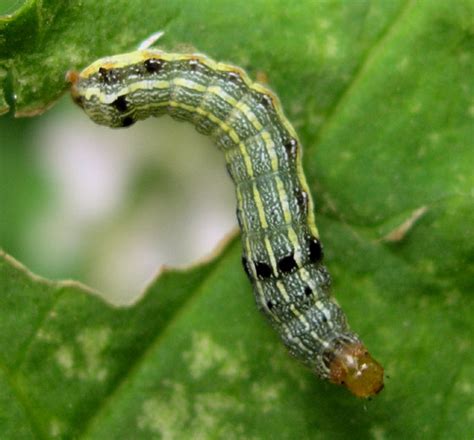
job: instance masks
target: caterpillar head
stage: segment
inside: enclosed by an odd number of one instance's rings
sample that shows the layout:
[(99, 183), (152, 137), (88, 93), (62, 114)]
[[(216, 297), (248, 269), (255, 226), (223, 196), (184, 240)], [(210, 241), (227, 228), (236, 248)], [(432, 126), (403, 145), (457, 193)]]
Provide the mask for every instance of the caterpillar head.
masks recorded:
[(127, 102), (125, 96), (118, 96), (116, 91), (119, 87), (119, 83), (108, 79), (105, 67), (91, 72), (91, 66), (81, 72), (69, 71), (66, 76), (67, 81), (71, 84), (71, 96), (74, 102), (82, 108), (86, 113), (95, 123), (115, 128), (124, 127), (131, 125), (135, 122), (132, 112), (127, 106)]
[(352, 393), (358, 397), (370, 397), (379, 393), (384, 387), (383, 379), (384, 371), (382, 366), (375, 360), (371, 356), (363, 344), (357, 341), (341, 344), (332, 355), (332, 359), (329, 365), (330, 373), (329, 381), (346, 386)]
[(143, 78), (150, 78), (156, 76), (161, 70), (163, 64), (160, 58), (160, 52), (154, 51), (139, 51), (128, 54), (122, 54), (99, 59), (80, 72), (70, 71), (66, 74), (66, 79), (71, 85), (71, 95), (75, 103), (79, 105), (94, 122), (111, 127), (127, 127), (143, 117), (137, 114), (136, 110), (129, 100), (128, 94), (130, 90), (130, 81), (138, 82)]

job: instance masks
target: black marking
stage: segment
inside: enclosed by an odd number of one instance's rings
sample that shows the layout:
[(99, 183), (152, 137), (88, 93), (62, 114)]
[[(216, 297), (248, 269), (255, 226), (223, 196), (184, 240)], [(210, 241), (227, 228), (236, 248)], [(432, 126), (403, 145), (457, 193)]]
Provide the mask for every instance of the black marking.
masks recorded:
[(268, 300), (267, 303), (267, 307), (269, 310), (273, 310), (272, 309), (274, 305), (272, 302), (273, 301)]
[(312, 289), (308, 286), (306, 286), (304, 290), (304, 295), (308, 297), (312, 295), (313, 293)]
[(294, 159), (295, 159), (297, 154), (297, 150), (298, 144), (296, 139), (292, 138), (285, 142), (284, 146), (289, 158)]
[(241, 77), (238, 73), (231, 71), (228, 72), (228, 77), (230, 81), (235, 82), (239, 82), (241, 81)]
[(112, 102), (112, 104), (110, 105), (114, 106), (117, 110), (121, 112), (125, 112), (128, 108), (128, 105), (125, 94), (120, 96), (118, 96), (116, 100)]
[(259, 262), (254, 262), (256, 271), (258, 277), (262, 279), (268, 278), (272, 276), (272, 272), (271, 268), (267, 263)]
[(283, 273), (289, 273), (296, 269), (297, 268), (297, 264), (294, 258), (293, 254), (286, 256), (279, 260), (277, 264), (279, 270)]
[(100, 67), (98, 71), (99, 79), (106, 84), (111, 84), (117, 79), (115, 70), (113, 69), (108, 69), (101, 67)]
[(273, 100), (270, 95), (265, 94), (261, 94), (261, 102), (264, 106), (268, 108), (273, 106)]
[(136, 122), (134, 118), (130, 116), (126, 116), (122, 121), (122, 127), (127, 127), (132, 125)]
[(323, 257), (323, 253), (321, 243), (318, 239), (314, 238), (313, 237), (310, 241), (309, 246), (309, 257), (311, 262), (316, 263), (321, 261)]
[(252, 278), (252, 275), (249, 268), (248, 264), (248, 260), (243, 256), (242, 257), (242, 264), (245, 272), (249, 278)]
[(194, 59), (193, 59), (189, 61), (190, 70), (195, 71), (197, 70), (200, 65), (199, 61)]
[(308, 195), (305, 191), (301, 190), (296, 192), (296, 197), (298, 205), (302, 213), (302, 214), (306, 216), (308, 212), (309, 199)]
[(144, 64), (145, 68), (148, 73), (157, 73), (162, 69), (164, 64), (163, 60), (155, 58), (148, 58), (150, 59), (145, 60), (143, 64)]

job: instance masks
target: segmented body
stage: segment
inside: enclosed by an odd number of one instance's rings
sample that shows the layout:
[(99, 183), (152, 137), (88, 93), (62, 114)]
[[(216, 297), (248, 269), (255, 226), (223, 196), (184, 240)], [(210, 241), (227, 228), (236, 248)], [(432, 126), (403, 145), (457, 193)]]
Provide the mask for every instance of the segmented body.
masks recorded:
[[(313, 215), (313, 202), (302, 170), (300, 142), (294, 130), (284, 115), (277, 98), (268, 89), (251, 81), (241, 69), (214, 61), (200, 54), (170, 54), (155, 50), (142, 50), (98, 60), (78, 75), (70, 74), (73, 98), (95, 122), (112, 127), (125, 127), (141, 119), (165, 114), (194, 124), (198, 131), (212, 137), (225, 156), (228, 171), (235, 184), (238, 221), (242, 232), (243, 266), (252, 283), (258, 308), (266, 315), (291, 353), (304, 362), (321, 377), (337, 382), (346, 382), (334, 373), (335, 362), (344, 358), (344, 365), (364, 355), (377, 365), (370, 357), (356, 335), (348, 329), (344, 313), (329, 295), (330, 277), (322, 262), (323, 254)], [(378, 389), (365, 393), (374, 394)]]

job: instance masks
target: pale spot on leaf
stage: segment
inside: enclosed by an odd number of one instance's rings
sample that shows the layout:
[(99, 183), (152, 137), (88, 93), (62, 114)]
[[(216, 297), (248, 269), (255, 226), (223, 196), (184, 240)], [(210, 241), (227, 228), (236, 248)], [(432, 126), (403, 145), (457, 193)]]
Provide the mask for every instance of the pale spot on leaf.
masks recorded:
[(473, 384), (470, 382), (466, 381), (462, 381), (461, 383), (460, 381), (458, 388), (461, 393), (468, 395), (472, 395), (473, 393)]
[(55, 354), (55, 358), (58, 364), (67, 378), (75, 378), (85, 380), (91, 380), (101, 382), (107, 378), (107, 370), (102, 352), (108, 345), (111, 332), (108, 328), (90, 328), (85, 330), (76, 337), (77, 342), (76, 346), (63, 345), (58, 348)]
[(318, 21), (318, 25), (321, 30), (326, 30), (330, 27), (331, 23), (329, 20), (325, 19), (321, 19), (319, 20)]
[(69, 378), (73, 376), (73, 369), (74, 361), (73, 352), (71, 348), (67, 346), (61, 346), (56, 352), (55, 357), (57, 362), (64, 372), (65, 376)]
[(50, 423), (49, 432), (51, 437), (59, 437), (63, 433), (64, 429), (63, 423), (60, 421), (56, 419), (52, 419)]
[(256, 401), (258, 402), (262, 412), (267, 413), (271, 412), (275, 402), (280, 400), (282, 388), (284, 387), (284, 383), (254, 383), (252, 386), (252, 393)]
[(339, 47), (337, 39), (333, 36), (329, 35), (326, 40), (325, 43), (325, 49), (326, 55), (330, 58), (334, 58), (338, 55)]
[(370, 429), (370, 433), (373, 439), (376, 440), (383, 440), (386, 438), (386, 434), (385, 429), (379, 426), (375, 425)]
[(245, 404), (235, 397), (220, 392), (195, 394), (195, 392), (190, 393), (183, 384), (166, 382), (162, 384), (167, 390), (158, 397), (146, 400), (143, 404), (141, 413), (136, 420), (139, 430), (149, 431), (165, 440), (188, 438), (195, 440), (206, 440), (210, 438), (225, 438), (231, 440), (245, 438), (250, 438), (245, 432), (243, 425), (234, 422), (237, 415), (245, 412)]
[(435, 132), (434, 132), (430, 134), (429, 135), (429, 139), (431, 143), (438, 143), (440, 141), (441, 137), (439, 133)]
[(246, 366), (244, 364), (244, 360), (243, 354), (239, 354), (239, 350), (230, 353), (227, 349), (218, 344), (208, 335), (204, 333), (195, 333), (192, 337), (192, 345), (191, 350), (187, 351), (183, 354), (184, 359), (188, 366), (192, 377), (197, 380), (210, 372), (217, 371), (219, 375), (228, 379), (235, 379), (247, 377), (248, 373)]
[(79, 377), (86, 379), (94, 379), (101, 382), (105, 380), (107, 376), (107, 370), (104, 363), (104, 359), (101, 354), (104, 349), (108, 344), (111, 332), (109, 328), (91, 328), (85, 330), (77, 336), (77, 340), (81, 348), (82, 353), (85, 359), (85, 367), (79, 373)]
[(189, 417), (188, 408), (188, 398), (185, 393), (184, 386), (180, 384), (174, 384), (172, 393), (170, 397), (167, 401), (156, 398), (149, 399), (144, 402), (142, 408), (142, 414), (138, 417), (137, 422), (138, 428), (142, 430), (147, 430), (159, 434), (163, 440), (171, 440), (179, 438), (179, 429)]
[(474, 104), (472, 104), (468, 109), (468, 114), (470, 117), (474, 117)]

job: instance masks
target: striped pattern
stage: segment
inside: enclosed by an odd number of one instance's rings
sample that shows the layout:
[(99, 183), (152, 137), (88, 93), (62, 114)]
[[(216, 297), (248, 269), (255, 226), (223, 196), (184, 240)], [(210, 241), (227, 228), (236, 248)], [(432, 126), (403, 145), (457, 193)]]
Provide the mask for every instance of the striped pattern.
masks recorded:
[(242, 70), (226, 64), (218, 63), (200, 54), (169, 54), (154, 50), (142, 50), (99, 60), (73, 78), (72, 94), (74, 99), (95, 122), (112, 127), (123, 127), (150, 116), (169, 115), (179, 120), (190, 121), (200, 132), (211, 136), (225, 155), (228, 171), (235, 184), (237, 203), (237, 218), (242, 231), (243, 265), (253, 285), (258, 307), (269, 319), (290, 351), (323, 378), (331, 379), (331, 363), (340, 347), (354, 344), (362, 346), (357, 336), (348, 329), (344, 314), (329, 295), (330, 277), (322, 262), (322, 250), (313, 215), (313, 203), (302, 169), (300, 144), (295, 131), (284, 115), (277, 97), (261, 85), (252, 82)]

